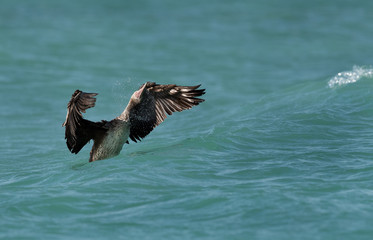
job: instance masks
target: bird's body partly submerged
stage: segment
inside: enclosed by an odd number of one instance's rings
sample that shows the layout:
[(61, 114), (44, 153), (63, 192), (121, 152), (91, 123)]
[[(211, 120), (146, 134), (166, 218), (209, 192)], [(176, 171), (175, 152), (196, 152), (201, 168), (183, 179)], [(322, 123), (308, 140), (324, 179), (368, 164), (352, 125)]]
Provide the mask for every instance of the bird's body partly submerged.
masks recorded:
[(194, 86), (161, 85), (151, 82), (147, 82), (140, 87), (140, 89), (134, 92), (127, 106), (121, 115), (110, 121), (94, 122), (84, 119), (82, 115), (87, 109), (95, 106), (96, 99), (94, 98), (98, 93), (86, 93), (76, 89), (68, 104), (66, 119), (63, 125), (65, 128), (65, 137), (68, 149), (73, 153), (77, 154), (90, 140), (94, 141), (90, 155), (89, 162), (93, 161), (105, 159), (113, 157), (119, 154), (122, 149), (124, 144), (130, 139), (135, 142), (145, 137), (169, 115), (177, 111), (179, 112), (190, 108), (204, 101), (203, 99), (197, 98), (205, 93), (203, 89), (198, 89), (200, 85)]

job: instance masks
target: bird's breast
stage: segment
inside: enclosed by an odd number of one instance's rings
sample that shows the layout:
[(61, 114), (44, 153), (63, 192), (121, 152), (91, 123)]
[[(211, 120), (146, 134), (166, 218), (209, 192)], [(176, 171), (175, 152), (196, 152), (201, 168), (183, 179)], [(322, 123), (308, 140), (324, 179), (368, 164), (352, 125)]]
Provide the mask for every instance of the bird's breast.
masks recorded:
[(124, 144), (128, 139), (130, 131), (129, 123), (125, 122), (126, 121), (115, 120), (110, 126), (107, 132), (99, 144), (94, 143), (92, 150), (92, 161), (105, 159), (108, 158), (113, 157), (119, 154), (122, 149)]

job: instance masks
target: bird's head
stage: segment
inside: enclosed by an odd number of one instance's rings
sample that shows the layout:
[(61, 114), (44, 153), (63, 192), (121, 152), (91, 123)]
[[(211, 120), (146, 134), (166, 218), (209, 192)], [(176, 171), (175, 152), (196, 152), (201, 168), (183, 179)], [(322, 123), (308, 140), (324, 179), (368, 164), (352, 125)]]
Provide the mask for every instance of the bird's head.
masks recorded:
[(139, 90), (135, 91), (131, 97), (131, 99), (135, 101), (136, 102), (140, 102), (145, 91), (144, 90), (146, 86), (146, 83), (142, 85)]

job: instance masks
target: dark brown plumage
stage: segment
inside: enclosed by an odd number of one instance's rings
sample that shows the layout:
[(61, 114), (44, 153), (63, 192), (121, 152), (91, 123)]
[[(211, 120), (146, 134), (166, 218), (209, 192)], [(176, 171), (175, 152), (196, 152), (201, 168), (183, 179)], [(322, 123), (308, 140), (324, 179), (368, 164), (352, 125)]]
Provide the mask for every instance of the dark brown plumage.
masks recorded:
[(147, 82), (140, 87), (139, 90), (134, 92), (127, 106), (121, 115), (110, 121), (94, 122), (84, 119), (82, 115), (87, 109), (95, 106), (96, 99), (94, 98), (98, 93), (86, 93), (79, 90), (75, 91), (70, 100), (67, 107), (68, 109), (66, 119), (63, 125), (65, 128), (65, 137), (68, 149), (73, 153), (77, 154), (92, 138), (95, 141), (91, 151), (90, 161), (100, 160), (118, 155), (124, 143), (128, 141), (128, 137), (135, 142), (145, 137), (157, 126), (164, 121), (167, 116), (177, 111), (179, 112), (190, 108), (204, 101), (198, 97), (206, 93), (204, 89), (198, 89), (200, 85), (194, 86), (160, 85), (153, 82)]
[(67, 114), (66, 119), (62, 126), (65, 126), (65, 137), (68, 149), (73, 153), (77, 154), (88, 142), (89, 140), (93, 139), (95, 135), (99, 132), (105, 133), (106, 129), (104, 127), (105, 122), (94, 122), (87, 120), (82, 117), (82, 113), (85, 113), (87, 109), (95, 106), (96, 99), (93, 97), (99, 94), (95, 93), (86, 93), (79, 90), (76, 90), (73, 95), (67, 106), (68, 110)]
[(166, 119), (167, 115), (172, 115), (173, 112), (179, 112), (188, 109), (204, 101), (203, 99), (195, 98), (204, 94), (204, 89), (197, 90), (200, 85), (190, 87), (171, 85), (158, 85), (154, 82), (148, 83), (147, 82), (143, 96), (142, 101), (131, 109), (130, 114), (130, 118), (131, 128), (130, 137), (132, 141), (140, 140), (150, 133), (152, 130)]

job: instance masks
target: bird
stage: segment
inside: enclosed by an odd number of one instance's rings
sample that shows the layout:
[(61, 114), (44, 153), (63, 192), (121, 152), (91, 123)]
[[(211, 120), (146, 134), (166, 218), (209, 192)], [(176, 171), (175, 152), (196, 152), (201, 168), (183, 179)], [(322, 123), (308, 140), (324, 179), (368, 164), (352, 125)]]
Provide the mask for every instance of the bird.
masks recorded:
[(180, 112), (191, 108), (205, 101), (205, 100), (199, 97), (205, 94), (205, 89), (199, 89), (201, 85), (191, 86), (179, 86), (175, 84), (169, 84), (163, 85), (152, 82), (146, 82), (140, 86), (138, 90), (133, 93), (124, 111), (117, 117), (109, 121), (104, 120), (95, 122), (85, 119), (82, 114), (86, 112), (86, 110), (95, 106), (97, 93), (89, 93), (77, 90), (73, 93), (71, 98), (67, 105), (67, 112), (65, 121), (62, 125), (65, 129), (65, 133), (66, 145), (70, 152), (76, 154), (91, 140), (93, 140), (93, 145), (90, 153), (89, 162), (106, 159), (119, 155), (125, 143), (129, 144), (129, 140), (135, 142), (140, 141), (148, 135), (152, 130), (166, 119), (167, 115), (172, 115), (173, 112)]

